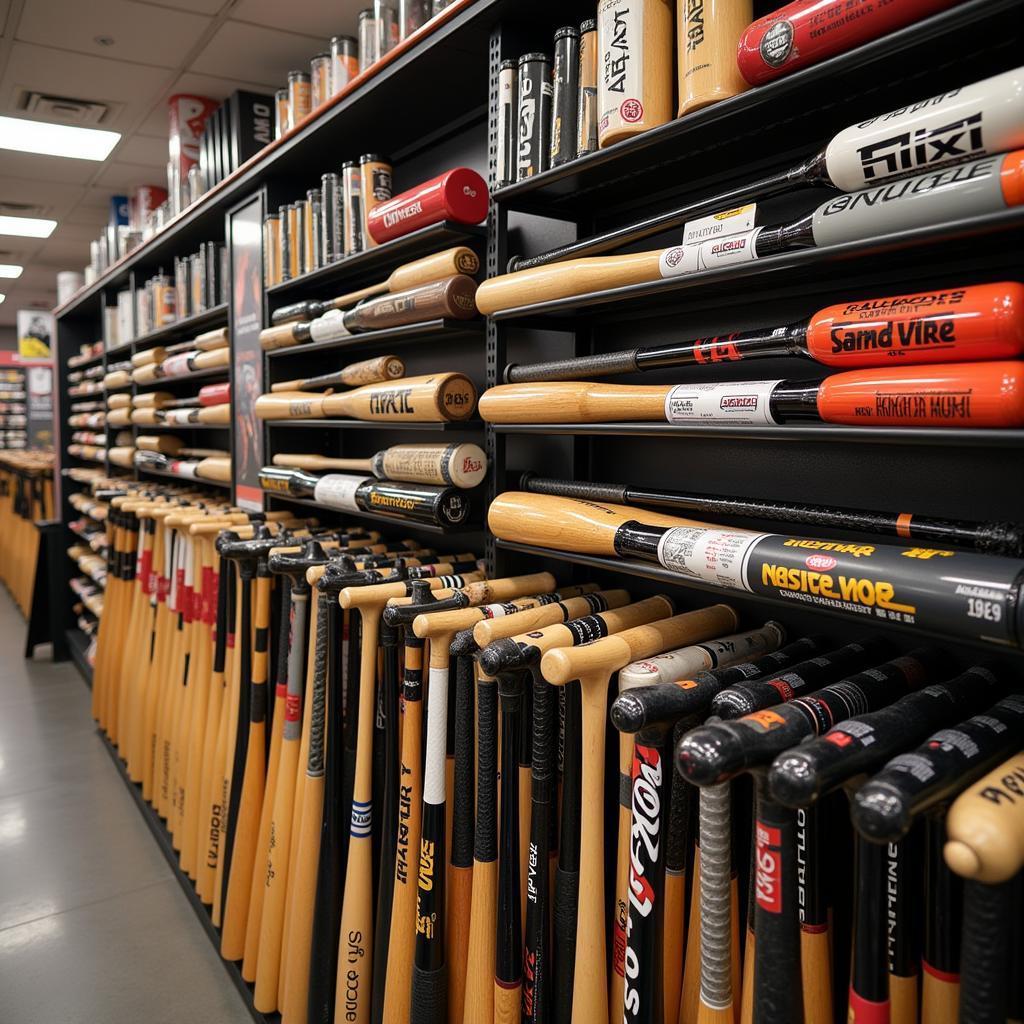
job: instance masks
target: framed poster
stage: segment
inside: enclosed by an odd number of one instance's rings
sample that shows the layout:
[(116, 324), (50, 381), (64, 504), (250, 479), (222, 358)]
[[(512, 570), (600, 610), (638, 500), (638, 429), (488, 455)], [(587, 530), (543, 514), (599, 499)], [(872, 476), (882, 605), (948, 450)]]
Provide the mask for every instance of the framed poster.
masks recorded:
[(51, 358), (51, 340), (55, 334), (55, 323), (53, 314), (47, 311), (31, 310), (19, 310), (16, 315), (18, 344), (18, 352), (23, 359), (30, 360), (40, 359), (47, 360)]

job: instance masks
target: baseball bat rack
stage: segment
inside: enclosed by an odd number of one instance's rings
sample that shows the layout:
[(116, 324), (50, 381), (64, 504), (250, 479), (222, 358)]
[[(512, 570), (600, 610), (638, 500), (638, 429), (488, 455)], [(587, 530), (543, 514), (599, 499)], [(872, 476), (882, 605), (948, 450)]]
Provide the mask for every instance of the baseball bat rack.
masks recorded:
[[(143, 797), (141, 785), (131, 780), (114, 746), (100, 730), (99, 735), (121, 778), (136, 804), (145, 822), (187, 898), (203, 929), (215, 950), (219, 950), (221, 941), (220, 931), (213, 923), (210, 912), (200, 899), (187, 875), (181, 870), (178, 853), (174, 849), (172, 837), (159, 816)], [(244, 980), (238, 963), (220, 958), (225, 971), (242, 998), (254, 1024), (280, 1024), (280, 1014), (263, 1014), (256, 1010), (253, 1004), (253, 986)], [(91, 685), (91, 671), (87, 681)]]
[[(455, 527), (450, 527), (414, 521), (401, 517), (364, 511), (335, 513), (353, 519), (364, 519), (391, 525), (395, 531), (408, 530), (438, 535), (458, 536), (465, 534), (479, 534), (483, 529), (479, 514), (475, 514), (470, 520)], [(322, 517), (332, 514), (322, 504), (312, 500), (290, 496), (267, 494), (284, 504), (296, 504), (321, 510)]]
[(110, 357), (147, 349), (161, 343), (185, 338), (222, 325), (227, 322), (227, 303), (221, 303), (188, 317), (180, 319), (138, 337), (130, 341), (108, 349), (108, 362), (111, 361)]
[(331, 430), (362, 429), (394, 432), (415, 431), (426, 431), (467, 434), (479, 433), (483, 426), (482, 421), (475, 420), (456, 422), (399, 422), (369, 421), (345, 419), (269, 420), (265, 426), (272, 431), (279, 429), (314, 428)]
[(230, 482), (216, 480), (204, 477), (187, 477), (170, 472), (141, 465), (136, 465), (135, 468), (138, 473), (145, 475), (151, 475), (185, 483), (192, 482), (199, 486), (211, 486), (230, 490), (234, 485)]
[(192, 371), (186, 374), (170, 377), (164, 377), (147, 383), (135, 384), (135, 388), (139, 392), (165, 390), (173, 385), (187, 384), (197, 381), (208, 381), (227, 378), (228, 373), (227, 369), (222, 367), (211, 367), (211, 368)]
[(614, 212), (662, 193), (671, 194), (673, 205), (683, 196), (697, 198), (727, 189), (732, 170), (746, 179), (788, 166), (794, 159), (810, 156), (831, 132), (890, 108), (886, 95), (902, 85), (925, 97), (948, 89), (951, 71), (968, 81), (1018, 65), (1021, 28), (1017, 0), (970, 0), (805, 69), (693, 112), (607, 148), (600, 149), (496, 190), (493, 197), (508, 209), (569, 218), (588, 217), (603, 209), (609, 214), (601, 230), (617, 228), (624, 220)]
[(455, 342), (470, 344), (472, 339), (480, 339), (484, 331), (484, 320), (469, 321), (438, 319), (409, 325), (354, 334), (332, 341), (316, 342), (271, 350), (266, 353), (268, 359), (276, 364), (289, 357), (304, 356), (339, 350), (354, 349), (368, 353), (392, 346), (428, 342), (432, 344)]
[(463, 245), (481, 250), (486, 241), (486, 229), (481, 226), (463, 224), (445, 220), (399, 237), (393, 240), (362, 251), (271, 286), (265, 290), (271, 302), (276, 304), (290, 296), (332, 289), (341, 282), (360, 283), (408, 261), (454, 246)]

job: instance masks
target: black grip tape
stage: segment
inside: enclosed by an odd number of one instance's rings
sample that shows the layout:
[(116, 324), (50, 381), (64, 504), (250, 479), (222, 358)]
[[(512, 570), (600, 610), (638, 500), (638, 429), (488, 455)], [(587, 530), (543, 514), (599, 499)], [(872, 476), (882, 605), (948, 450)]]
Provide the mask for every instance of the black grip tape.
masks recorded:
[(967, 880), (965, 887), (960, 1005), (960, 1024), (1005, 1024), (1007, 1009), (1007, 981), (1010, 945), (1009, 936), (1013, 906), (1011, 895), (1012, 883), (989, 885)]
[(413, 970), (411, 990), (411, 1003), (409, 1024), (447, 1024), (447, 969), (445, 965), (432, 970), (426, 970), (414, 965)]
[(573, 984), (575, 969), (577, 910), (579, 878), (578, 871), (565, 871), (557, 867), (555, 874), (553, 924), (554, 938), (553, 949), (555, 961), (554, 968), (554, 1021), (570, 1021), (572, 1014)]
[(637, 371), (636, 350), (629, 350), (523, 365), (511, 364), (505, 368), (504, 379), (506, 383), (523, 383), (543, 381), (569, 381), (582, 379), (591, 376), (606, 376)]
[(620, 504), (626, 502), (626, 487), (607, 484), (596, 484), (547, 478), (524, 472), (520, 481), (520, 489), (530, 492), (591, 501), (603, 501)]

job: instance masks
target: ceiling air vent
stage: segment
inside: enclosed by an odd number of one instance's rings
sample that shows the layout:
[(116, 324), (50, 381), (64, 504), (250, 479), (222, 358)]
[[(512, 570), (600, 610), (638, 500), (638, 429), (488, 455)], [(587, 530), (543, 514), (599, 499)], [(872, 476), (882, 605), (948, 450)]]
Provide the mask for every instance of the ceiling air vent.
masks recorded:
[(47, 207), (37, 204), (13, 202), (0, 200), (0, 215), (9, 216), (16, 216), (39, 217), (44, 216), (47, 212)]
[(24, 94), (21, 109), (39, 119), (84, 126), (100, 124), (105, 118), (109, 110), (108, 105), (71, 98), (46, 95), (36, 92), (28, 92)]

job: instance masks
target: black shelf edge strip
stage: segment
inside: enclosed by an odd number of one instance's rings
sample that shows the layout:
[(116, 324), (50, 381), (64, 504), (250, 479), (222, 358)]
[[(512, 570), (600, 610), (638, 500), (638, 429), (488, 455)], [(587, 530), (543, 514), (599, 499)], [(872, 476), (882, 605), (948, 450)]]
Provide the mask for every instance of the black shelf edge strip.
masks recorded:
[(445, 432), (470, 432), (483, 430), (483, 421), (477, 419), (457, 422), (407, 421), (366, 421), (350, 419), (284, 419), (262, 421), (268, 428), (313, 428), (343, 429), (347, 428), (389, 430), (429, 430)]
[(342, 510), (323, 505), (312, 500), (294, 497), (272, 492), (264, 492), (267, 496), (282, 502), (299, 504), (339, 516), (370, 519), (377, 522), (386, 523), (396, 528), (443, 535), (454, 535), (478, 533), (485, 529), (478, 520), (452, 527), (421, 523), (400, 517), (362, 511)]
[(889, 445), (894, 444), (975, 447), (1024, 448), (1024, 429), (873, 427), (831, 425), (729, 426), (693, 425), (646, 422), (642, 423), (582, 423), (490, 424), (494, 433), (511, 434), (649, 436), (778, 442), (809, 441), (831, 443), (838, 441)]
[(676, 294), (736, 282), (748, 282), (752, 278), (762, 278), (757, 285), (772, 287), (778, 283), (773, 276), (788, 271), (809, 276), (818, 268), (840, 263), (847, 269), (852, 260), (866, 260), (885, 254), (918, 247), (935, 248), (952, 241), (1009, 232), (1024, 227), (1024, 208), (1015, 208), (986, 215), (962, 219), (857, 241), (781, 254), (754, 261), (681, 276), (636, 284), (505, 309), (491, 314), (491, 320), (502, 321), (526, 317), (567, 316), (612, 304), (618, 305), (640, 299), (672, 297)]
[(199, 898), (186, 874), (181, 870), (171, 837), (157, 814), (143, 798), (140, 784), (133, 782), (129, 777), (114, 747), (105, 735), (97, 727), (97, 734), (118, 771), (119, 775), (135, 802), (142, 817), (152, 834), (211, 943), (219, 960), (242, 998), (246, 1008), (255, 1024), (280, 1024), (280, 1016), (276, 1014), (263, 1015), (253, 1006), (253, 989), (242, 977), (239, 965), (220, 956), (220, 932), (213, 924), (210, 914)]
[[(680, 576), (656, 564), (563, 551), (496, 539), (496, 545), (501, 549), (588, 567), (614, 573), (640, 577), (677, 586), (684, 589), (701, 591), (713, 595), (725, 604), (736, 600), (756, 602), (774, 608), (813, 612), (850, 623), (853, 619), (848, 613), (802, 603), (796, 603), (760, 594), (727, 590), (707, 583)], [(871, 628), (894, 629), (905, 635), (947, 643), (954, 641), (958, 645), (965, 645), (993, 654), (1024, 657), (1024, 650), (965, 637), (951, 638), (948, 634), (881, 619), (871, 618)]]
[(93, 670), (86, 658), (86, 653), (90, 640), (83, 631), (77, 628), (70, 628), (65, 631), (68, 647), (71, 654), (73, 663), (78, 670), (87, 686), (91, 689), (93, 684)]
[(353, 334), (334, 341), (316, 342), (269, 350), (264, 353), (270, 359), (279, 359), (283, 357), (358, 347), (379, 347), (386, 344), (408, 343), (418, 341), (436, 341), (440, 334), (448, 341), (463, 337), (481, 337), (486, 325), (483, 319), (466, 321), (446, 319), (439, 319), (420, 323)]
[(351, 278), (355, 279), (382, 266), (404, 262), (414, 255), (425, 255), (460, 244), (483, 244), (486, 240), (486, 228), (478, 225), (468, 225), (446, 220), (410, 233), (385, 243), (341, 259), (267, 288), (266, 293), (271, 300), (299, 289), (311, 288)]

